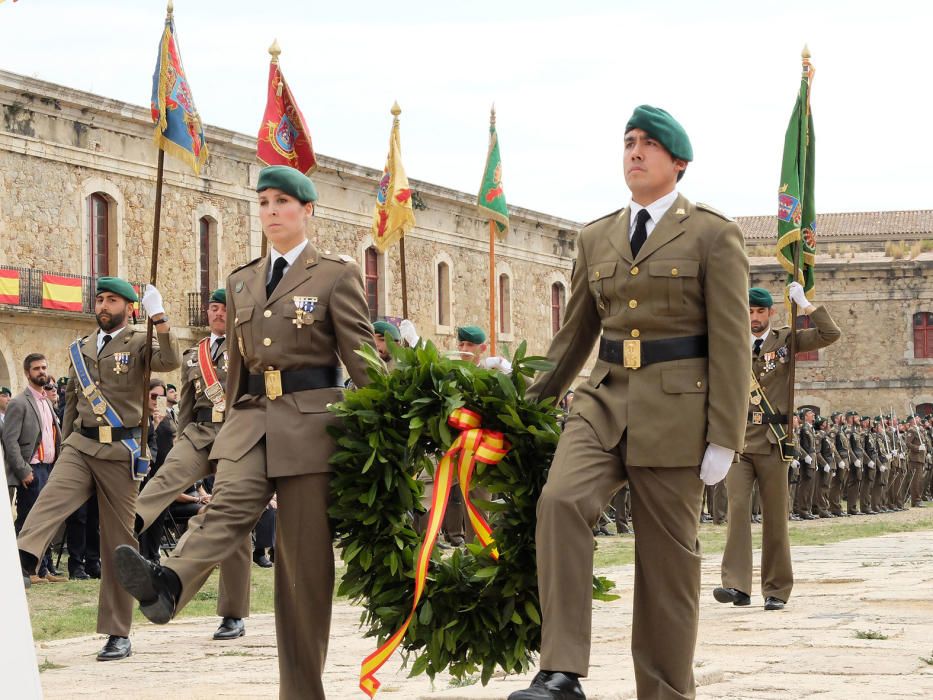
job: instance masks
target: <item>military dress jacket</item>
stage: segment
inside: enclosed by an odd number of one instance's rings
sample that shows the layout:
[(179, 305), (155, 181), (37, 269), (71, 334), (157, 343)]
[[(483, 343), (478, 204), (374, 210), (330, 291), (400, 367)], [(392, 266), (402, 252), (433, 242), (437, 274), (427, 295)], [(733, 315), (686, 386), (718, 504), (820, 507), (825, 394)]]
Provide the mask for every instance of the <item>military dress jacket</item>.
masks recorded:
[[(818, 464), (817, 459), (817, 454), (819, 447), (818, 439), (811, 423), (803, 422), (800, 428), (799, 435), (799, 441), (801, 450), (805, 456), (801, 463), (801, 467), (813, 470), (817, 468)], [(807, 464), (806, 457), (810, 458), (811, 462)]]
[[(126, 427), (137, 427), (141, 425), (144, 376), (144, 354), (147, 331), (127, 326), (97, 354), (97, 333), (93, 333), (80, 340), (81, 350), (89, 375)], [(123, 460), (127, 458), (127, 448), (117, 440), (109, 444), (102, 443), (81, 434), (81, 427), (91, 428), (106, 424), (101, 417), (95, 415), (90, 402), (82, 392), (75, 369), (72, 365), (66, 392), (66, 405), (62, 424), (63, 444), (72, 446), (85, 454), (107, 460)], [(166, 372), (178, 368), (179, 362), (171, 334), (157, 333), (152, 345), (151, 369), (158, 372)]]
[(836, 425), (835, 436), (835, 449), (840, 459), (846, 463), (846, 469), (852, 464), (854, 459), (852, 455), (849, 435), (850, 429), (846, 424)]
[(921, 465), (925, 462), (926, 456), (926, 451), (921, 448), (925, 445), (925, 440), (923, 439), (921, 429), (916, 426), (910, 426), (906, 432), (907, 458), (910, 463), (917, 465)]
[[(198, 360), (198, 344), (183, 352), (181, 365), (182, 385), (178, 407), (178, 435), (185, 435), (197, 449), (205, 449), (212, 446), (223, 422), (198, 422), (196, 416), (202, 410), (211, 411), (215, 405), (205, 393), (206, 384)], [(213, 364), (219, 382), (225, 389), (227, 380), (228, 356), (226, 337), (221, 343), (217, 352), (217, 357)]]
[(630, 206), (587, 225), (580, 233), (564, 324), (555, 336), (547, 353), (553, 368), (539, 375), (528, 391), (529, 398), (560, 398), (583, 366), (600, 336), (613, 341), (638, 340), (642, 342), (690, 336), (708, 335), (708, 357), (659, 362), (633, 369), (599, 359), (587, 380), (576, 387), (572, 413), (589, 422), (604, 450), (612, 449), (626, 433), (626, 463), (633, 466), (680, 467), (700, 465), (708, 442), (741, 451), (746, 422), (750, 361), (749, 349), (735, 340), (748, 335), (748, 264), (741, 230), (733, 221), (704, 205), (694, 204), (680, 194), (635, 256), (630, 246)]
[[(785, 326), (770, 329), (762, 344), (758, 356), (752, 358), (752, 371), (769, 402), (775, 411), (786, 416), (789, 409), (787, 404), (790, 376), (789, 369), (791, 327)], [(841, 331), (824, 307), (819, 306), (809, 315), (814, 327), (796, 330), (797, 352), (810, 352), (827, 346), (841, 338)], [(747, 428), (743, 452), (750, 454), (768, 454), (773, 446), (779, 442), (768, 424), (758, 425), (750, 423)], [(748, 413), (760, 411), (759, 407), (748, 403)], [(742, 340), (749, 343), (750, 335), (747, 329)]]
[[(265, 370), (291, 371), (316, 367), (339, 368), (342, 361), (357, 388), (368, 385), (367, 362), (355, 352), (364, 345), (374, 346), (374, 338), (359, 266), (348, 257), (320, 252), (309, 242), (267, 300), (266, 293), (270, 256), (257, 259), (231, 272), (226, 284), (228, 360), (225, 421), (211, 451), (210, 458), (237, 460), (265, 437), (266, 475), (271, 478), (332, 471), (328, 461), (335, 444), (327, 429), (339, 421), (328, 409), (329, 405), (343, 398), (343, 386), (336, 386), (287, 393), (273, 400), (262, 394), (249, 394), (248, 375), (262, 375)], [(303, 298), (312, 309), (299, 315), (295, 297)]]

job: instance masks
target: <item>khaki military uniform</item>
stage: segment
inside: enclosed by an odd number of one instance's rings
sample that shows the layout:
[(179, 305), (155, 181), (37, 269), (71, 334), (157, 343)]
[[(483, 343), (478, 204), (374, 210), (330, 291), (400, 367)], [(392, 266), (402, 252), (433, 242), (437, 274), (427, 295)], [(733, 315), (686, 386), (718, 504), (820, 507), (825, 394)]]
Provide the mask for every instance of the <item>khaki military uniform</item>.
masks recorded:
[[(210, 451), (223, 424), (224, 413), (215, 411), (213, 402), (204, 392), (206, 385), (198, 360), (198, 345), (183, 352), (181, 372), (183, 381), (179, 403), (178, 424), (178, 437), (168, 457), (157, 473), (144, 487), (137, 502), (137, 514), (142, 522), (141, 531), (147, 530), (180, 493), (197, 481), (206, 478), (214, 472), (217, 463), (209, 459)], [(251, 553), (251, 540), (248, 534), (241, 545), (231, 556), (221, 562), (217, 614), (222, 617), (243, 618), (249, 616)], [(214, 366), (219, 383), (225, 387), (227, 376), (228, 352), (225, 339), (219, 346)]]
[[(593, 551), (591, 530), (612, 494), (628, 479), (637, 544), (632, 647), (638, 693), (644, 697), (686, 698), (694, 696), (693, 660), (699, 609), (700, 556), (697, 535), (703, 490), (698, 470), (708, 443), (739, 451), (744, 435), (750, 352), (734, 343), (748, 328), (747, 264), (740, 227), (714, 211), (678, 196), (634, 257), (630, 246), (630, 207), (591, 223), (581, 231), (565, 322), (547, 351), (554, 368), (540, 375), (528, 391), (529, 398), (560, 397), (583, 366), (597, 340), (608, 341), (588, 380), (576, 387), (574, 402), (537, 507), (538, 578), (543, 614), (541, 668), (587, 675), (590, 650)], [(621, 341), (631, 341), (631, 360), (648, 351), (646, 342), (706, 335), (709, 355), (646, 364), (637, 369), (626, 367), (610, 349), (621, 350)]]
[(804, 421), (800, 425), (799, 438), (799, 443), (803, 456), (800, 462), (799, 482), (794, 503), (794, 512), (801, 517), (810, 516), (813, 502), (813, 494), (818, 464), (817, 458), (819, 446), (816, 434), (811, 423)]
[(869, 510), (868, 502), (860, 502), (861, 485), (867, 460), (863, 450), (860, 425), (850, 423), (847, 432), (852, 460), (849, 465), (849, 473), (846, 491), (847, 511), (850, 515), (856, 515)]
[[(746, 395), (747, 424), (744, 445), (738, 462), (732, 466), (726, 479), (729, 496), (729, 528), (721, 567), (722, 585), (750, 594), (752, 589), (752, 542), (750, 522), (751, 493), (754, 482), (759, 486), (762, 514), (761, 592), (763, 597), (771, 596), (787, 602), (794, 584), (787, 524), (788, 500), (788, 462), (784, 460), (777, 438), (768, 424), (754, 423), (754, 414), (761, 409), (749, 401), (750, 396)], [(770, 404), (786, 424), (789, 375), (791, 328), (770, 329), (757, 357), (752, 358), (752, 370)], [(807, 352), (828, 346), (841, 336), (841, 332), (825, 308), (820, 305), (810, 316), (815, 328), (795, 330), (798, 351)], [(740, 337), (745, 339), (750, 336), (746, 327)]]
[(847, 427), (844, 422), (834, 426), (834, 449), (839, 459), (834, 471), (829, 493), (830, 513), (837, 516), (843, 516), (845, 512), (842, 505), (842, 500), (848, 477), (848, 472), (852, 465), (853, 459), (850, 450), (850, 445), (847, 433)]
[(911, 503), (915, 508), (921, 504), (924, 485), (924, 472), (926, 456), (928, 451), (920, 427), (915, 425), (910, 425), (905, 433), (910, 479), (910, 495)]
[[(112, 443), (101, 443), (98, 438), (85, 436), (82, 431), (95, 431), (104, 421), (93, 413), (90, 401), (82, 393), (72, 366), (66, 396), (66, 405), (62, 427), (63, 447), (50, 478), (29, 515), (18, 538), (18, 548), (40, 558), (65, 519), (97, 492), (100, 522), (101, 580), (98, 609), (97, 633), (128, 637), (132, 619), (133, 598), (122, 588), (113, 575), (113, 550), (120, 545), (138, 546), (134, 531), (134, 516), (139, 483), (134, 480), (130, 452), (116, 437)], [(147, 332), (127, 326), (97, 353), (97, 333), (81, 339), (81, 349), (89, 375), (126, 427), (140, 426), (144, 377), (144, 354)], [(159, 334), (153, 345), (151, 366), (156, 372), (172, 371), (179, 363), (170, 334)]]
[(870, 428), (861, 430), (860, 439), (863, 454), (862, 465), (863, 472), (859, 495), (859, 501), (863, 513), (874, 514), (875, 510), (872, 503), (872, 493), (878, 473), (879, 461), (876, 446)]
[[(323, 699), (322, 673), (328, 646), (334, 578), (332, 539), (328, 520), (330, 457), (336, 445), (326, 429), (339, 421), (327, 408), (343, 396), (343, 383), (338, 370), (342, 360), (357, 387), (368, 385), (367, 363), (354, 352), (364, 344), (375, 346), (359, 267), (348, 257), (321, 253), (309, 242), (267, 299), (266, 290), (271, 258), (260, 258), (234, 271), (226, 283), (229, 359), (226, 401), (227, 416), (209, 456), (218, 461), (212, 501), (204, 512), (191, 520), (188, 531), (164, 565), (178, 575), (183, 589), (177, 606), (179, 610), (195, 595), (216, 565), (233, 555), (249, 534), (273, 494), (277, 494), (275, 609), (281, 698)], [(313, 310), (298, 312), (294, 297), (313, 299)], [(281, 379), (283, 395), (274, 397), (277, 378)]]

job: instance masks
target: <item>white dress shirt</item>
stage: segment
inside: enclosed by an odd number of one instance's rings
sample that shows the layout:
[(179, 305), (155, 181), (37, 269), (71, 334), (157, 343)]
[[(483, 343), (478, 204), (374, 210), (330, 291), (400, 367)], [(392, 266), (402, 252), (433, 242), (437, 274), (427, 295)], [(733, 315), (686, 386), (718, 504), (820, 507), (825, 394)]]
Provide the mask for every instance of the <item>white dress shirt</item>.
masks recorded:
[(99, 329), (98, 335), (96, 341), (98, 354), (100, 353), (104, 345), (104, 336), (108, 334), (111, 338), (111, 343), (116, 337), (126, 326), (121, 327), (121, 328), (106, 332), (102, 329)]
[(275, 263), (278, 258), (284, 257), (287, 263), (286, 267), (283, 270), (283, 276), (287, 273), (288, 269), (292, 266), (308, 243), (307, 238), (296, 246), (284, 254), (278, 252), (274, 248), (270, 249), (270, 264), (267, 273), (267, 285), (271, 280)]
[(655, 201), (647, 206), (643, 206), (633, 201), (630, 204), (630, 226), (629, 235), (630, 241), (633, 236), (636, 224), (637, 213), (643, 209), (648, 209), (650, 217), (646, 222), (646, 238), (650, 236), (656, 225), (677, 199), (678, 194), (676, 190), (673, 191)]

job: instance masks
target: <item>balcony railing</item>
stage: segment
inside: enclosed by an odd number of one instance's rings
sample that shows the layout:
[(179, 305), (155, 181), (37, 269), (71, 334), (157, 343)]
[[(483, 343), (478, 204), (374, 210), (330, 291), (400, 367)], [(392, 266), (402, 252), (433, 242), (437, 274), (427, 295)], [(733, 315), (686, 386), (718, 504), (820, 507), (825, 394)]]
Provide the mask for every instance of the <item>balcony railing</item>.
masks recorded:
[[(95, 311), (95, 304), (97, 276), (74, 275), (14, 266), (0, 266), (0, 306), (94, 315)], [(141, 304), (137, 304), (136, 314), (138, 319), (145, 319), (145, 313)], [(139, 291), (145, 286), (140, 283), (130, 282)]]
[(188, 302), (188, 325), (192, 327), (208, 327), (207, 313), (207, 309), (209, 302), (210, 292), (190, 292), (187, 294)]

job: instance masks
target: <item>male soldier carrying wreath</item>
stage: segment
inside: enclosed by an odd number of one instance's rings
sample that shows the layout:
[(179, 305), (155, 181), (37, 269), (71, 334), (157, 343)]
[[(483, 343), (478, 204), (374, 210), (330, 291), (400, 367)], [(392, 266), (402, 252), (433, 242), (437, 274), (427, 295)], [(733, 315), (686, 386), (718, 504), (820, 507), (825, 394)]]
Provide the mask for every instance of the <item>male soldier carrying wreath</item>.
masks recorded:
[(748, 334), (747, 267), (742, 232), (734, 222), (709, 207), (692, 203), (676, 191), (676, 184), (694, 156), (685, 129), (665, 110), (640, 105), (627, 122), (624, 138), (624, 175), (632, 196), (631, 205), (586, 226), (580, 233), (565, 322), (547, 352), (554, 368), (540, 375), (528, 391), (529, 399), (560, 398), (587, 360), (595, 342), (600, 341), (599, 359), (587, 382), (577, 385), (572, 411), (561, 436), (537, 509), (536, 547), (543, 619), (540, 670), (530, 688), (511, 694), (511, 700), (584, 698), (579, 679), (589, 671), (593, 553), (591, 529), (613, 493), (627, 480), (630, 486), (636, 545), (632, 649), (639, 698), (694, 698), (693, 660), (699, 613), (700, 557), (697, 536), (704, 484), (721, 482), (743, 442), (751, 355), (736, 339)]
[(791, 332), (796, 333), (798, 351), (805, 352), (828, 346), (839, 338), (841, 333), (825, 308), (813, 306), (806, 297), (800, 284), (795, 282), (790, 285), (789, 294), (801, 312), (810, 316), (816, 328), (792, 331), (790, 327), (771, 328), (771, 320), (775, 314), (771, 294), (763, 288), (751, 288), (748, 293), (751, 335), (743, 336), (752, 357), (752, 382), (749, 397), (745, 444), (738, 463), (733, 465), (726, 478), (730, 513), (727, 540), (722, 562), (722, 586), (712, 591), (716, 601), (740, 606), (749, 605), (752, 585), (752, 541), (749, 521), (752, 485), (758, 482), (762, 511), (761, 587), (765, 610), (781, 610), (789, 598), (793, 584), (793, 577), (787, 523), (788, 499), (788, 464), (793, 456), (784, 441), (787, 422), (790, 348)]

